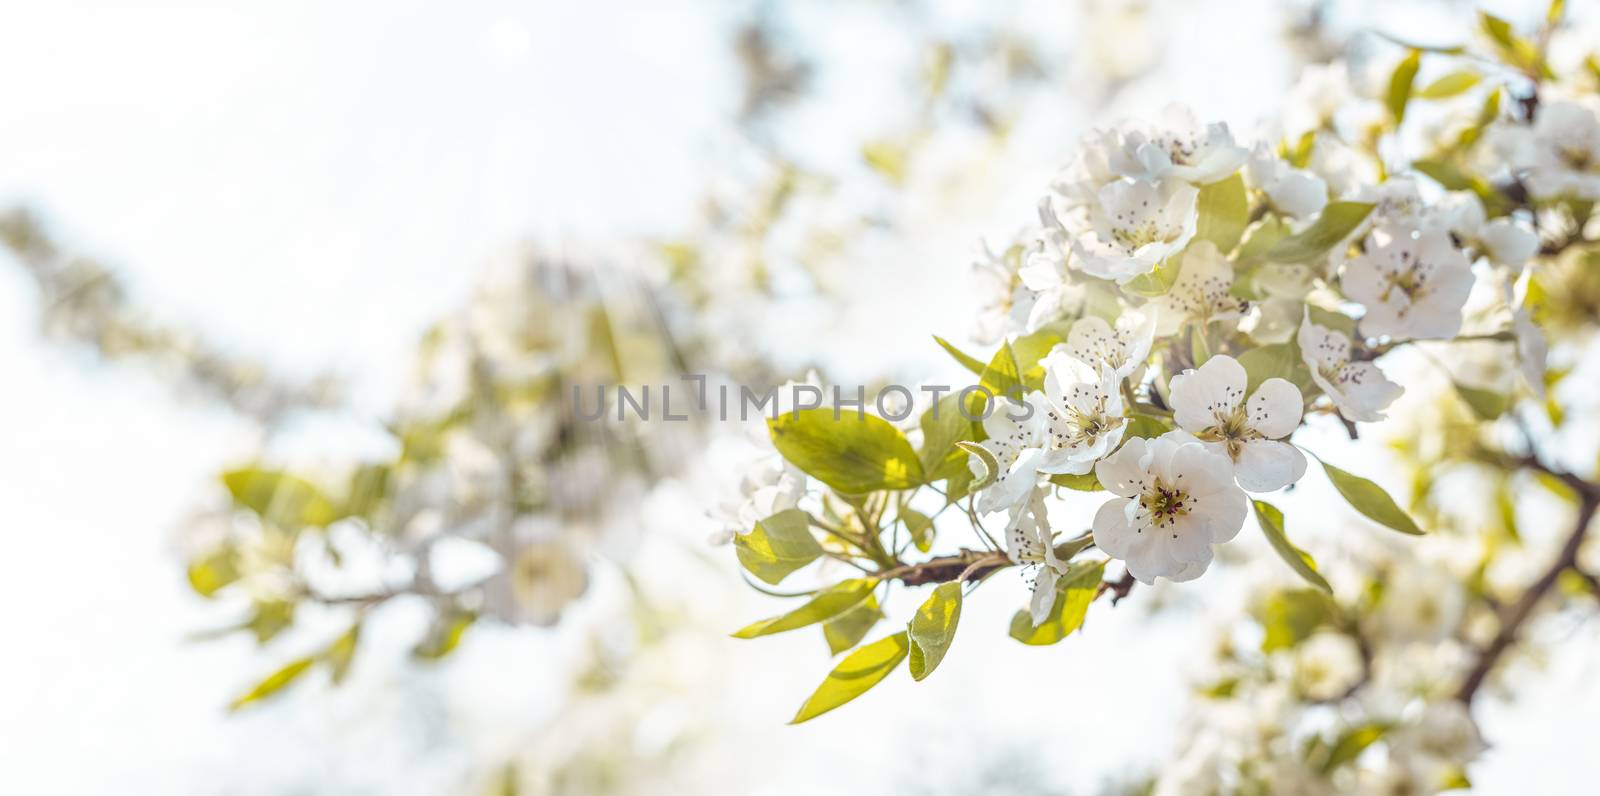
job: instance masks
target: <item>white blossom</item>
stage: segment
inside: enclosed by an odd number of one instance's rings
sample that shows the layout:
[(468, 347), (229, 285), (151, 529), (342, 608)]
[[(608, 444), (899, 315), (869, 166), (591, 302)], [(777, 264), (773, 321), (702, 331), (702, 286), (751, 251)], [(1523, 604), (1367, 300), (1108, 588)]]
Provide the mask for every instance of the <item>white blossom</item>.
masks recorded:
[(1247, 495), (1235, 484), (1229, 459), (1199, 443), (1170, 435), (1151, 440), (1136, 438), (1128, 440), (1122, 448), (1096, 465), (1097, 478), (1115, 497), (1098, 510), (1093, 521), (1094, 544), (1109, 556), (1125, 561), (1130, 574), (1148, 585), (1158, 576), (1184, 582), (1201, 576), (1213, 558), (1212, 545), (1230, 541), (1242, 527), (1247, 509)]
[(1136, 144), (1131, 144), (1121, 130), (1094, 130), (1083, 137), (1073, 159), (1052, 184), (1052, 189), (1061, 196), (1069, 210), (1089, 206), (1097, 203), (1100, 189), (1122, 178), (1135, 176), (1143, 170), (1136, 156)]
[(1054, 211), (1049, 196), (1040, 201), (1038, 209), (1042, 230), (1025, 255), (1024, 263), (1017, 273), (1023, 284), (1032, 294), (1031, 303), (1025, 316), (1023, 327), (1030, 333), (1082, 305), (1084, 289), (1072, 279), (1069, 269), (1071, 246), (1070, 237)]
[(1249, 151), (1236, 144), (1226, 124), (1219, 122), (1201, 124), (1189, 108), (1173, 103), (1165, 108), (1158, 124), (1144, 130), (1129, 131), (1126, 139), (1143, 171), (1139, 176), (1157, 180), (1176, 179), (1199, 185), (1212, 183), (1231, 175), (1245, 162)]
[(1430, 220), (1441, 226), (1464, 244), (1471, 247), (1497, 265), (1519, 268), (1539, 252), (1539, 240), (1537, 235), (1526, 223), (1507, 217), (1488, 220), (1482, 201), (1475, 194), (1468, 192), (1451, 192), (1433, 206)]
[(1085, 474), (1120, 442), (1126, 429), (1125, 407), (1121, 389), (1121, 379), (1114, 371), (1104, 368), (1094, 369), (1057, 348), (1044, 359), (1045, 379), (1045, 394), (1031, 396), (1041, 428), (1042, 455), (1036, 465), (1037, 471), (1048, 474)]
[(1211, 241), (1197, 241), (1183, 253), (1177, 278), (1170, 289), (1152, 302), (1158, 320), (1156, 331), (1159, 336), (1171, 336), (1190, 323), (1200, 328), (1214, 321), (1239, 319), (1248, 307), (1248, 302), (1231, 294), (1234, 279), (1232, 263), (1221, 255)]
[(1330, 700), (1340, 698), (1361, 680), (1365, 669), (1358, 646), (1351, 637), (1343, 633), (1327, 632), (1316, 634), (1296, 647), (1293, 654), (1293, 675), (1295, 684), (1306, 697), (1315, 700)]
[(1102, 187), (1088, 213), (1092, 229), (1072, 242), (1077, 268), (1090, 276), (1123, 283), (1154, 270), (1160, 262), (1182, 250), (1194, 236), (1197, 225), (1196, 201), (1199, 191), (1190, 184), (1175, 180), (1156, 182), (1141, 180), (1119, 180)]
[(1369, 337), (1387, 336), (1396, 340), (1453, 338), (1462, 326), (1462, 310), (1475, 282), (1469, 262), (1444, 231), (1432, 227), (1416, 231), (1404, 227), (1384, 226), (1376, 229), (1367, 237), (1366, 250), (1347, 264), (1340, 283), (1347, 295), (1367, 308), (1360, 322), (1360, 332)]
[(1031, 586), (1030, 615), (1035, 628), (1047, 618), (1054, 604), (1056, 582), (1067, 566), (1057, 558), (1054, 549), (1053, 534), (1049, 531), (1047, 511), (1043, 501), (1044, 491), (1036, 489), (1029, 494), (1024, 506), (1009, 519), (1005, 536), (1006, 553), (1012, 562), (1036, 568), (1033, 573)]
[(1537, 198), (1566, 197), (1591, 200), (1600, 199), (1600, 116), (1593, 107), (1568, 101), (1553, 101), (1540, 105), (1532, 125), (1498, 129), (1495, 141), (1498, 152), (1522, 178), (1530, 193)]
[(1075, 321), (1069, 330), (1066, 342), (1056, 347), (1089, 367), (1109, 369), (1119, 380), (1131, 377), (1149, 357), (1155, 333), (1157, 318), (1156, 314), (1129, 310), (1118, 315), (1114, 326), (1098, 316), (1086, 316)]
[(1260, 142), (1253, 149), (1247, 164), (1246, 174), (1251, 186), (1263, 192), (1274, 209), (1281, 213), (1297, 218), (1307, 218), (1321, 211), (1328, 201), (1328, 182), (1311, 171), (1296, 168), (1274, 154), (1268, 144)]
[(1383, 410), (1402, 394), (1403, 388), (1387, 379), (1373, 362), (1353, 361), (1351, 341), (1344, 333), (1313, 323), (1308, 310), (1303, 317), (1297, 338), (1302, 357), (1309, 368), (1314, 381), (1333, 402), (1342, 416), (1353, 422), (1374, 422), (1384, 419)]
[[(1013, 401), (996, 395), (990, 401), (990, 414), (982, 421), (988, 439), (978, 443), (996, 458), (999, 469), (992, 482), (979, 497), (977, 510), (985, 514), (1005, 510), (1015, 515), (1027, 502), (1038, 479), (1039, 458), (1043, 454), (1044, 430), (1039, 413), (1034, 403)], [(969, 467), (975, 475), (980, 475), (984, 465), (976, 456), (969, 459)]]
[(796, 507), (806, 491), (807, 480), (804, 472), (775, 452), (764, 454), (743, 471), (737, 497), (722, 504), (716, 516), (723, 522), (723, 527), (711, 537), (712, 544), (724, 544), (732, 540), (734, 534), (748, 532), (760, 521), (779, 512)]
[(1283, 378), (1265, 379), (1246, 399), (1248, 376), (1243, 366), (1230, 356), (1220, 355), (1208, 359), (1201, 367), (1172, 377), (1171, 397), (1176, 425), (1212, 450), (1230, 458), (1238, 485), (1251, 492), (1274, 491), (1297, 481), (1308, 467), (1304, 455), (1292, 444), (1281, 440), (1290, 436), (1300, 424), (1304, 400), (1298, 387)]
[(986, 244), (981, 247), (979, 257), (973, 261), (973, 288), (979, 304), (979, 311), (971, 336), (974, 341), (987, 346), (999, 341), (1009, 330), (1024, 327), (1033, 305), (1033, 292), (1022, 284), (1014, 258), (1003, 253), (995, 254)]
[(547, 626), (555, 624), (566, 606), (584, 594), (589, 586), (585, 563), (568, 536), (546, 518), (523, 517), (512, 530), (513, 543), (498, 548), (503, 558), (503, 568), (484, 585), (484, 608), (486, 613), (508, 623)]

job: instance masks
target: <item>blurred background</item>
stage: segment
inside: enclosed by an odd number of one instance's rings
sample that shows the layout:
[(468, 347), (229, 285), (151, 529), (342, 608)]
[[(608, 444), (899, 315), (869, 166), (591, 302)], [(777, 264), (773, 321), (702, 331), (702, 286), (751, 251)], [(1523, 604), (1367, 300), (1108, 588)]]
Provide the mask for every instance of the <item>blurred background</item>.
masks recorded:
[[(1182, 591), (1143, 594), (1172, 610), (1095, 613), (1083, 638), (1038, 650), (1002, 638), (1024, 586), (999, 579), (967, 608), (968, 642), (927, 683), (890, 682), (848, 709), (796, 728), (783, 723), (829, 666), (819, 637), (793, 633), (754, 644), (727, 635), (776, 605), (744, 587), (714, 511), (748, 462), (748, 428), (738, 424), (575, 442), (558, 426), (531, 440), (505, 430), (543, 422), (537, 395), (470, 427), (487, 449), (560, 451), (542, 462), (578, 486), (511, 518), (584, 530), (570, 589), (497, 613), (494, 586), (455, 601), (416, 562), (471, 557), (418, 530), (429, 507), (383, 510), (328, 525), (328, 556), (369, 560), (375, 597), (352, 575), (251, 587), (242, 604), (205, 578), (244, 579), (235, 547), (222, 576), (208, 563), (219, 501), (242, 500), (239, 473), (271, 469), (342, 482), (354, 462), (429, 463), (406, 434), (486, 387), (466, 374), (517, 372), (495, 341), (540, 336), (535, 373), (584, 365), (603, 342), (619, 376), (668, 372), (682, 364), (738, 382), (774, 384), (818, 370), (832, 383), (933, 382), (960, 374), (929, 335), (964, 341), (974, 321), (969, 270), (980, 240), (1007, 240), (1083, 131), (1180, 101), (1252, 138), (1302, 69), (1381, 30), (1439, 44), (1467, 38), (1475, 3), (1084, 0), (1041, 2), (626, 0), (596, 3), (4, 3), (0, 11), (0, 233), (0, 360), (5, 366), (0, 493), (8, 510), (0, 582), (7, 640), (0, 661), (0, 787), (12, 792), (311, 793), (1099, 793), (1138, 782), (1172, 758), (1193, 662), (1242, 586), (1221, 573)], [(1488, 704), (1491, 750), (1470, 774), (1481, 792), (1560, 792), (1600, 775), (1576, 721), (1600, 709), (1595, 628), (1578, 625), (1515, 704)], [(334, 686), (320, 667), (262, 699), (246, 699), (267, 675), (346, 632), (354, 603), (362, 631)], [(441, 500), (465, 506), (460, 451), (449, 453)], [(1512, 21), (1538, 17), (1544, 3), (1484, 3)], [(1096, 683), (1060, 706), (1043, 689), (1048, 682)], [(1296, 491), (1292, 504), (1314, 508), (1328, 492), (1321, 482)], [(399, 533), (376, 544), (362, 534), (400, 516)], [(1338, 536), (1333, 518), (1301, 531), (1312, 539)], [(592, 305), (609, 324), (601, 342), (583, 311)], [(295, 620), (262, 625), (288, 600)], [(1540, 765), (1567, 749), (1559, 777)], [(1352, 450), (1328, 438), (1330, 460)]]

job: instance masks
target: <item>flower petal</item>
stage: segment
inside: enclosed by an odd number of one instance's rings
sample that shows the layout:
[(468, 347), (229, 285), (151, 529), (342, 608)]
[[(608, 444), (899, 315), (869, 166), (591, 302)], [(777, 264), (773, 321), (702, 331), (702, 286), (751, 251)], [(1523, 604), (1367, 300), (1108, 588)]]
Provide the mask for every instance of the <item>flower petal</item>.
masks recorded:
[(1249, 399), (1247, 405), (1247, 420), (1251, 428), (1268, 438), (1279, 439), (1290, 436), (1298, 426), (1302, 417), (1304, 401), (1301, 391), (1293, 383), (1281, 378), (1270, 378), (1261, 383)]
[(1228, 416), (1243, 400), (1248, 377), (1243, 367), (1232, 357), (1220, 355), (1211, 358), (1197, 370), (1186, 371), (1172, 378), (1170, 392), (1175, 421), (1184, 430), (1197, 434), (1218, 423), (1218, 418)]
[(1235, 468), (1235, 475), (1239, 484), (1243, 489), (1253, 492), (1267, 492), (1279, 489), (1297, 481), (1305, 474), (1307, 461), (1303, 453), (1291, 443), (1269, 440), (1256, 440), (1245, 443), (1242, 447)]

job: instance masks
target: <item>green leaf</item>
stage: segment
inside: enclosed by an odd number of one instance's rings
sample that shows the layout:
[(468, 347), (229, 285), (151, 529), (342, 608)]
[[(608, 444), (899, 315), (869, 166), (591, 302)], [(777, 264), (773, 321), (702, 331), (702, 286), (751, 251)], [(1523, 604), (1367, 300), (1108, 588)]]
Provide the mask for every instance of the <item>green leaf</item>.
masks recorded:
[(980, 491), (997, 479), (999, 474), (999, 463), (994, 454), (979, 444), (972, 442), (963, 441), (956, 443), (961, 449), (978, 458), (984, 469), (982, 475), (975, 478), (968, 488), (969, 493)]
[(901, 631), (859, 649), (847, 656), (827, 677), (814, 693), (806, 700), (789, 724), (796, 724), (809, 720), (851, 701), (873, 687), (896, 668), (908, 655), (910, 644), (907, 632)]
[(1369, 723), (1345, 731), (1335, 742), (1322, 766), (1323, 774), (1329, 773), (1340, 766), (1353, 761), (1366, 749), (1379, 740), (1389, 731), (1390, 725), (1383, 723)]
[(1166, 294), (1175, 283), (1180, 273), (1182, 256), (1181, 252), (1158, 263), (1152, 271), (1140, 275), (1121, 286), (1124, 291), (1147, 298), (1154, 298)]
[(1249, 219), (1249, 204), (1242, 175), (1237, 172), (1230, 177), (1199, 188), (1197, 203), (1198, 213), (1198, 239), (1211, 241), (1224, 256), (1233, 250), (1239, 243)]
[(739, 562), (754, 576), (766, 583), (776, 585), (792, 572), (809, 564), (822, 554), (822, 548), (810, 531), (808, 515), (801, 509), (787, 509), (758, 522), (750, 532), (735, 535), (734, 542)]
[(1056, 346), (1065, 341), (1070, 325), (1049, 324), (1030, 334), (1019, 337), (1010, 345), (1023, 387), (1027, 391), (1042, 390), (1045, 373), (1042, 361)]
[(340, 517), (332, 502), (315, 485), (304, 479), (285, 472), (248, 467), (225, 472), (221, 478), (237, 505), (254, 512), (263, 519), (288, 529), (307, 527), (324, 527)]
[(980, 375), (980, 385), (989, 391), (990, 395), (1020, 398), (1024, 390), (1020, 367), (1009, 343), (1003, 343)]
[(1336, 245), (1344, 240), (1370, 213), (1375, 205), (1369, 203), (1342, 201), (1328, 204), (1314, 223), (1302, 232), (1283, 238), (1273, 245), (1266, 255), (1269, 260), (1285, 263), (1308, 263), (1325, 256)]
[(1270, 595), (1259, 608), (1258, 618), (1265, 632), (1260, 649), (1265, 653), (1292, 648), (1311, 636), (1313, 632), (1331, 618), (1332, 613), (1329, 599), (1324, 593), (1311, 589), (1293, 589), (1276, 592)]
[(874, 579), (857, 578), (843, 581), (816, 593), (802, 606), (783, 615), (754, 623), (732, 634), (734, 638), (748, 639), (801, 628), (836, 617), (855, 607), (871, 594), (876, 583)]
[(1247, 373), (1246, 394), (1252, 394), (1260, 384), (1271, 378), (1282, 378), (1294, 384), (1304, 392), (1312, 382), (1310, 370), (1305, 364), (1295, 341), (1292, 337), (1286, 342), (1259, 346), (1248, 350), (1238, 356), (1237, 360)]
[(1421, 51), (1412, 50), (1397, 66), (1391, 77), (1386, 94), (1386, 104), (1397, 128), (1403, 122), (1407, 105), (1410, 99), (1415, 78), (1420, 66)]
[(1495, 44), (1503, 59), (1509, 64), (1531, 75), (1536, 73), (1543, 77), (1551, 76), (1536, 45), (1527, 39), (1517, 36), (1509, 23), (1505, 20), (1485, 12), (1479, 11), (1480, 26), (1489, 39)]
[(465, 633), (476, 620), (476, 614), (454, 609), (449, 609), (441, 612), (433, 621), (424, 637), (413, 647), (412, 654), (419, 659), (437, 661), (447, 656), (457, 649)]
[(1129, 417), (1128, 425), (1124, 435), (1124, 439), (1137, 437), (1147, 439), (1157, 438), (1173, 429), (1165, 420), (1143, 414), (1134, 414)]
[(1049, 480), (1052, 484), (1079, 491), (1095, 492), (1104, 490), (1093, 470), (1082, 474), (1062, 474), (1052, 475)]
[(1272, 248), (1280, 241), (1290, 235), (1290, 226), (1278, 216), (1269, 214), (1248, 227), (1244, 232), (1237, 258), (1241, 263), (1264, 259)]
[(1458, 394), (1480, 420), (1489, 421), (1497, 419), (1509, 409), (1512, 402), (1511, 396), (1491, 390), (1469, 386), (1455, 381), (1454, 386)]
[(332, 682), (336, 685), (343, 682), (348, 673), (358, 646), (361, 628), (361, 624), (358, 620), (347, 631), (334, 641), (322, 655), (329, 665)]
[(1332, 594), (1331, 586), (1319, 572), (1313, 558), (1304, 551), (1297, 547), (1287, 538), (1284, 519), (1280, 510), (1265, 501), (1252, 500), (1258, 523), (1273, 548), (1286, 563), (1311, 584), (1326, 593)]
[(1035, 628), (1028, 610), (1019, 610), (1012, 618), (1009, 636), (1025, 644), (1036, 646), (1053, 645), (1082, 627), (1089, 606), (1097, 595), (1102, 578), (1105, 562), (1078, 561), (1069, 565), (1066, 573), (1057, 580), (1055, 600), (1048, 617)]
[(1471, 89), (1481, 81), (1482, 77), (1478, 72), (1467, 70), (1460, 70), (1445, 75), (1434, 81), (1415, 94), (1419, 97), (1431, 100), (1445, 99), (1459, 95)]
[(835, 655), (858, 644), (878, 621), (884, 617), (874, 594), (869, 593), (865, 599), (847, 611), (823, 623), (823, 632), (830, 649), (830, 654)]
[(984, 363), (960, 350), (942, 338), (934, 335), (934, 340), (960, 364), (975, 375), (982, 375), (985, 369)]
[(956, 459), (958, 465), (964, 470), (966, 457), (960, 454), (955, 442), (974, 438), (973, 423), (960, 411), (959, 396), (954, 393), (943, 397), (924, 412), (919, 421), (923, 436), (922, 447), (918, 454), (922, 469), (929, 481), (940, 480), (937, 476), (949, 477), (944, 465), (947, 459)]
[(315, 662), (312, 657), (304, 657), (292, 661), (268, 676), (245, 693), (235, 698), (229, 705), (229, 710), (237, 710), (271, 696), (286, 687), (299, 677)]
[(863, 494), (876, 491), (905, 489), (922, 484), (923, 472), (918, 456), (902, 433), (886, 420), (873, 415), (860, 416), (853, 412), (842, 413), (836, 418), (834, 408), (816, 408), (787, 413), (768, 421), (770, 437), (780, 453), (803, 471), (842, 493)]
[(219, 590), (237, 581), (240, 574), (236, 565), (234, 551), (228, 547), (222, 547), (202, 557), (190, 562), (187, 568), (188, 581), (196, 593), (205, 597), (211, 597)]
[(921, 552), (925, 553), (930, 550), (934, 536), (934, 526), (931, 518), (919, 511), (902, 505), (899, 511), (899, 516), (911, 537), (914, 546)]
[(914, 680), (921, 681), (934, 671), (945, 655), (954, 637), (962, 608), (962, 583), (957, 580), (939, 584), (908, 623), (908, 633), (911, 644), (910, 657), (910, 670)]
[(893, 182), (899, 184), (904, 180), (909, 152), (903, 144), (886, 141), (868, 142), (862, 149), (862, 158), (867, 165)]
[(1322, 460), (1323, 466), (1330, 480), (1347, 502), (1361, 514), (1378, 523), (1397, 531), (1412, 535), (1420, 535), (1424, 533), (1406, 512), (1400, 508), (1385, 490), (1370, 480), (1354, 475)]

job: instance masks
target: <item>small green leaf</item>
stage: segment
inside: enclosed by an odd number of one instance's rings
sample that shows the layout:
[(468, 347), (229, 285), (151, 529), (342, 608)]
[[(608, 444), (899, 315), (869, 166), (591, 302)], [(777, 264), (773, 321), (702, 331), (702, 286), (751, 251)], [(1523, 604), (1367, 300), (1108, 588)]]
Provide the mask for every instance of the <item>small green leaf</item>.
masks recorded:
[(1289, 225), (1278, 216), (1269, 214), (1248, 227), (1244, 232), (1237, 258), (1240, 262), (1249, 262), (1263, 259), (1279, 241), (1289, 236), (1291, 231)]
[(922, 484), (923, 471), (916, 452), (898, 429), (881, 417), (845, 412), (835, 417), (835, 408), (816, 408), (787, 413), (767, 422), (773, 444), (784, 457), (809, 475), (845, 494), (863, 494), (876, 491), (905, 489)]
[(343, 634), (334, 641), (322, 655), (329, 665), (332, 682), (336, 685), (343, 682), (348, 673), (358, 646), (361, 628), (361, 624), (358, 620)]
[(1332, 593), (1331, 586), (1319, 572), (1313, 557), (1294, 545), (1287, 537), (1283, 515), (1280, 510), (1265, 501), (1253, 500), (1252, 503), (1260, 526), (1272, 547), (1286, 563), (1306, 580), (1319, 589), (1328, 594)]
[(441, 612), (434, 620), (426, 633), (412, 649), (413, 656), (423, 660), (436, 661), (444, 658), (457, 649), (465, 633), (476, 620), (476, 614), (455, 609), (450, 609)]
[(1124, 284), (1121, 288), (1126, 292), (1148, 298), (1154, 298), (1166, 294), (1175, 283), (1180, 273), (1182, 256), (1180, 253), (1158, 263), (1152, 271), (1138, 276)]
[(286, 687), (299, 677), (315, 662), (310, 656), (294, 660), (266, 677), (247, 692), (234, 699), (229, 706), (229, 710), (237, 710), (271, 696)]
[(999, 477), (999, 463), (994, 454), (979, 444), (972, 442), (963, 441), (956, 443), (959, 447), (978, 459), (984, 468), (983, 473), (974, 479), (967, 489), (969, 494), (982, 490)]
[(1386, 105), (1397, 128), (1403, 122), (1417, 72), (1419, 71), (1421, 52), (1413, 49), (1397, 66), (1391, 77), (1386, 94)]
[(898, 185), (903, 181), (906, 173), (908, 154), (907, 148), (902, 144), (886, 141), (876, 141), (865, 144), (862, 149), (862, 160), (871, 168)]
[(1444, 75), (1417, 92), (1416, 96), (1426, 99), (1433, 100), (1444, 99), (1457, 96), (1469, 90), (1481, 82), (1482, 76), (1475, 71), (1461, 70)]
[(942, 338), (934, 335), (934, 340), (961, 365), (975, 375), (982, 375), (985, 369), (984, 363), (957, 348)]
[(957, 458), (960, 466), (965, 467), (965, 456), (953, 456), (957, 453), (956, 442), (974, 438), (973, 423), (960, 411), (959, 396), (954, 393), (943, 397), (924, 412), (919, 421), (923, 436), (922, 447), (918, 454), (922, 469), (930, 481), (939, 479), (935, 476), (945, 473), (943, 465), (948, 458)]
[(1055, 601), (1047, 618), (1035, 628), (1029, 610), (1020, 610), (1013, 616), (1009, 636), (1023, 643), (1034, 646), (1053, 645), (1082, 627), (1089, 606), (1097, 595), (1103, 574), (1105, 561), (1078, 561), (1069, 565), (1066, 573), (1057, 580)]
[(1264, 632), (1260, 650), (1265, 653), (1292, 648), (1311, 636), (1313, 632), (1331, 618), (1332, 613), (1329, 599), (1323, 592), (1311, 589), (1293, 589), (1276, 592), (1270, 595), (1259, 608), (1258, 618), (1262, 625)]
[(1455, 381), (1454, 386), (1458, 394), (1480, 420), (1489, 421), (1497, 419), (1509, 409), (1512, 402), (1511, 396), (1491, 390), (1469, 386)]
[(830, 654), (835, 655), (858, 644), (870, 630), (884, 616), (874, 595), (870, 593), (865, 599), (847, 611), (823, 623), (823, 632), (830, 649)]
[(923, 513), (903, 505), (899, 510), (899, 516), (911, 537), (914, 545), (919, 551), (925, 553), (930, 550), (934, 536), (934, 527), (932, 519)]
[(991, 395), (1019, 399), (1024, 391), (1020, 368), (1010, 343), (1003, 343), (980, 376), (980, 386), (984, 387)]
[(1353, 761), (1366, 749), (1379, 740), (1389, 731), (1390, 725), (1383, 723), (1370, 723), (1349, 729), (1341, 734), (1329, 752), (1321, 768), (1324, 774), (1330, 773), (1340, 766)]
[(874, 686), (895, 669), (908, 655), (910, 644), (907, 631), (901, 631), (854, 651), (840, 663), (801, 707), (789, 724), (799, 724), (834, 709), (858, 697)]
[(222, 547), (202, 557), (190, 562), (187, 569), (189, 583), (196, 593), (205, 597), (211, 597), (219, 590), (236, 581), (240, 575), (235, 562), (235, 553), (230, 547)]
[(1368, 479), (1355, 475), (1322, 461), (1326, 473), (1337, 490), (1358, 512), (1376, 522), (1399, 532), (1419, 536), (1424, 533), (1406, 512), (1400, 508), (1384, 489)]
[(1129, 417), (1127, 429), (1124, 434), (1124, 439), (1133, 438), (1155, 439), (1172, 430), (1171, 426), (1164, 420), (1146, 414), (1134, 414)]
[(1078, 491), (1093, 492), (1102, 491), (1103, 487), (1092, 469), (1084, 474), (1058, 474), (1050, 477), (1050, 483)]
[(1292, 338), (1284, 343), (1268, 344), (1249, 349), (1238, 356), (1237, 360), (1247, 373), (1246, 394), (1252, 394), (1260, 384), (1271, 378), (1282, 378), (1294, 384), (1304, 392), (1312, 383), (1312, 377), (1300, 354), (1297, 342)]
[(954, 638), (962, 607), (962, 583), (957, 581), (950, 581), (939, 585), (921, 606), (908, 624), (908, 632), (911, 643), (910, 658), (910, 670), (914, 680), (920, 681), (932, 673), (942, 660)]
[(758, 522), (750, 532), (735, 535), (736, 554), (741, 564), (757, 578), (775, 586), (791, 573), (809, 564), (822, 554), (822, 548), (810, 531), (808, 514), (799, 509), (787, 509)]
[(748, 639), (801, 628), (836, 617), (855, 607), (871, 594), (876, 584), (875, 580), (861, 578), (842, 581), (814, 594), (810, 600), (799, 608), (779, 616), (754, 623), (732, 634), (734, 638)]
[(1370, 203), (1342, 201), (1328, 204), (1314, 223), (1303, 231), (1280, 240), (1267, 252), (1267, 258), (1272, 261), (1287, 263), (1308, 263), (1323, 257), (1336, 245), (1341, 242), (1365, 220), (1375, 206)]
[(332, 502), (315, 485), (304, 479), (285, 472), (249, 467), (225, 472), (221, 478), (237, 505), (255, 513), (265, 520), (291, 530), (303, 527), (323, 527), (338, 519), (339, 515)]
[(1197, 239), (1213, 241), (1219, 251), (1225, 255), (1233, 250), (1239, 243), (1249, 219), (1249, 204), (1242, 175), (1236, 172), (1231, 177), (1200, 187), (1197, 200), (1198, 216)]

